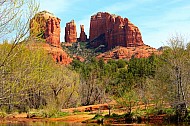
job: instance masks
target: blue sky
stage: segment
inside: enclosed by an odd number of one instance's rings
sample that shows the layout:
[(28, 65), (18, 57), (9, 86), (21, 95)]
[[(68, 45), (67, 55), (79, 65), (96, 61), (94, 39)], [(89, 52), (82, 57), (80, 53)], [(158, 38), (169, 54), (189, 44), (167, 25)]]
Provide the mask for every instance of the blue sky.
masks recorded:
[(140, 29), (143, 39), (144, 43), (153, 47), (157, 48), (164, 45), (167, 45), (166, 42), (171, 36), (177, 33), (183, 34), (187, 40), (190, 35), (190, 0), (40, 0), (40, 10), (46, 10), (52, 13), (61, 19), (61, 41), (64, 41), (64, 28), (66, 23), (74, 19), (77, 25), (77, 30), (78, 36), (80, 33), (80, 24), (85, 24), (85, 31), (88, 35), (89, 31), (90, 21), (90, 16), (95, 14), (98, 12), (110, 12), (108, 13), (119, 15), (127, 18), (135, 25)]

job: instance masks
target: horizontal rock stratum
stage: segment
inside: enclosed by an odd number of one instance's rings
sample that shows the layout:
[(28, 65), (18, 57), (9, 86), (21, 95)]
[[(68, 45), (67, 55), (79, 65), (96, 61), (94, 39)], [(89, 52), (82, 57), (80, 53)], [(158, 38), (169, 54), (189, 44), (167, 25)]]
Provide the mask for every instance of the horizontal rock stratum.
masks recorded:
[(97, 47), (101, 45), (105, 45), (107, 47), (107, 51), (108, 50), (117, 46), (129, 47), (133, 47), (140, 46), (144, 45), (141, 34), (137, 26), (133, 25), (127, 18), (123, 18), (120, 16), (113, 15), (106, 12), (98, 12), (98, 13), (92, 16), (91, 15), (90, 26), (90, 42), (92, 46)]

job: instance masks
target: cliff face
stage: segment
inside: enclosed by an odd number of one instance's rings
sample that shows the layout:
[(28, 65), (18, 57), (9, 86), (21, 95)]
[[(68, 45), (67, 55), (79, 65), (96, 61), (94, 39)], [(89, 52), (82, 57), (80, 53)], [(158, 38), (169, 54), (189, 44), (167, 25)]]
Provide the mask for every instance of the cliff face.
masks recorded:
[(71, 22), (66, 23), (65, 32), (65, 42), (71, 42), (69, 43), (77, 42), (77, 38), (76, 25), (73, 19)]
[[(90, 25), (90, 47), (100, 47), (97, 49), (105, 51), (112, 49), (111, 51), (100, 54), (97, 58), (102, 58), (106, 60), (111, 59), (129, 59), (133, 57), (139, 58), (148, 57), (153, 54), (160, 54), (160, 52), (155, 49), (151, 47), (147, 46), (143, 43), (141, 34), (138, 28), (130, 22), (127, 18), (123, 18), (119, 16), (113, 15), (106, 12), (100, 12), (95, 15), (91, 16)], [(60, 19), (56, 17), (52, 14), (46, 11), (44, 11), (35, 15), (35, 17), (31, 19), (30, 26), (30, 34), (35, 37), (45, 39), (46, 43), (42, 47), (50, 53), (55, 61), (64, 64), (69, 64), (73, 60), (62, 50), (60, 42)], [(74, 42), (77, 42), (77, 36), (76, 25), (73, 19), (70, 23), (66, 23), (65, 32), (65, 40), (67, 45), (72, 46)], [(80, 37), (78, 40), (85, 42), (87, 41), (87, 36), (84, 31), (84, 25), (80, 25), (81, 32), (80, 33)], [(72, 56), (78, 60), (85, 61), (80, 56)], [(116, 48), (114, 47), (119, 46)]]
[(52, 14), (46, 11), (43, 11), (35, 15), (35, 17), (31, 19), (30, 24), (30, 33), (32, 36), (45, 39), (47, 43), (53, 46), (60, 47), (60, 19), (56, 17)]
[(105, 13), (100, 12), (95, 15), (91, 16), (90, 27), (90, 41), (92, 46), (97, 47), (101, 45), (105, 45), (106, 46), (108, 50), (115, 47), (115, 46), (132, 47), (140, 46), (144, 45), (141, 34), (138, 28), (130, 22), (127, 18), (123, 18), (119, 16), (108, 14), (110, 13), (105, 12)]
[[(44, 49), (49, 52), (48, 53), (52, 55), (53, 59), (57, 62), (61, 64), (65, 64), (66, 65), (72, 62), (72, 60), (62, 49), (60, 43), (60, 19), (56, 17), (52, 14), (46, 11), (42, 11), (35, 15), (34, 18), (31, 19), (30, 24), (30, 35), (34, 37), (39, 38), (39, 40), (37, 41), (41, 41), (41, 39), (40, 38), (45, 39), (46, 43), (44, 43), (41, 45), (43, 49)], [(35, 45), (32, 46), (34, 47), (38, 47), (37, 44)]]
[(43, 47), (47, 52), (48, 50), (48, 53), (52, 55), (54, 61), (61, 64), (67, 65), (71, 63), (72, 62), (72, 58), (70, 58), (66, 52), (61, 49), (63, 48), (52, 47), (54, 46), (49, 46), (48, 44), (44, 44)]
[(86, 42), (87, 40), (87, 36), (85, 32), (84, 31), (84, 25), (80, 25), (81, 32), (80, 33), (80, 38), (79, 38), (81, 42)]

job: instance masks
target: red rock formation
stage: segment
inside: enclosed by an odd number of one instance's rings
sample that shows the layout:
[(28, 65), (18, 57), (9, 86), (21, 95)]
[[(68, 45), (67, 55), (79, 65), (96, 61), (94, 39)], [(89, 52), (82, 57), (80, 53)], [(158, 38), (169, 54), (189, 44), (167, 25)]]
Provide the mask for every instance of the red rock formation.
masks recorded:
[(52, 55), (53, 60), (58, 63), (66, 65), (70, 64), (72, 62), (72, 58), (70, 58), (66, 52), (65, 52), (60, 48), (52, 46), (46, 43), (38, 42), (34, 42), (36, 43), (30, 43), (28, 44), (28, 48), (32, 49), (35, 48), (39, 48), (37, 49), (41, 48), (48, 52), (51, 56)]
[(103, 53), (97, 56), (98, 59), (102, 58), (106, 61), (112, 59), (124, 59), (128, 60), (132, 58), (132, 57), (139, 58), (146, 58), (152, 55), (153, 54), (159, 55), (163, 52), (157, 50), (157, 49), (151, 47), (146, 45), (142, 45), (144, 46), (130, 47), (117, 47), (111, 51)]
[(86, 42), (87, 40), (87, 36), (84, 31), (84, 25), (80, 25), (81, 32), (80, 33), (80, 41), (82, 42)]
[(65, 32), (65, 42), (71, 42), (69, 43), (77, 42), (77, 38), (76, 25), (73, 19), (71, 22), (66, 23)]
[(123, 18), (119, 16), (113, 15), (110, 14), (105, 12), (105, 13), (100, 12), (95, 15), (91, 16), (90, 29), (90, 41), (92, 46), (97, 47), (101, 45), (106, 45), (107, 49), (110, 49), (116, 47), (114, 46), (133, 47), (144, 45), (143, 41), (142, 40), (141, 34), (138, 28), (130, 22), (127, 18)]
[(33, 44), (32, 46), (38, 48), (42, 48), (46, 50), (50, 54), (51, 54), (53, 58), (55, 61), (66, 65), (72, 62), (72, 60), (62, 49), (60, 43), (60, 19), (56, 17), (52, 14), (46, 11), (42, 11), (35, 15), (34, 18), (31, 19), (30, 24), (30, 35), (39, 39), (38, 41), (44, 41), (41, 39), (45, 39), (46, 43), (41, 44), (40, 47), (38, 46), (40, 45), (37, 45), (41, 42)]
[(67, 65), (71, 63), (72, 61), (72, 60), (65, 51), (64, 51), (60, 48), (58, 48), (50, 46), (48, 48), (48, 46), (45, 48), (43, 48), (49, 52), (49, 54), (53, 55), (52, 56), (54, 61), (61, 64)]
[(43, 12), (40, 12), (34, 16), (35, 17), (31, 19), (30, 24), (30, 33), (31, 35), (36, 37), (45, 39), (47, 43), (53, 46), (60, 47), (60, 19), (54, 16), (53, 14), (46, 11), (41, 11)]

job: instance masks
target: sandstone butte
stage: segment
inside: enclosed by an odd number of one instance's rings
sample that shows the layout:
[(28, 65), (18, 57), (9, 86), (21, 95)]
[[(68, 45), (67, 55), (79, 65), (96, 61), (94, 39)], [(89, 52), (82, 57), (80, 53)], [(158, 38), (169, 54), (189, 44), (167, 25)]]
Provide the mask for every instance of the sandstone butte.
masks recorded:
[(77, 38), (76, 25), (73, 19), (72, 21), (71, 21), (67, 23), (66, 22), (65, 33), (65, 42), (67, 42), (72, 43), (77, 42)]
[[(99, 12), (91, 17), (90, 24), (90, 37), (89, 35), (90, 45), (93, 47), (106, 47), (108, 52), (98, 55), (97, 58), (103, 58), (104, 60), (115, 59), (125, 59), (129, 60), (131, 57), (142, 58), (148, 57), (154, 54), (162, 54), (158, 50), (144, 44), (142, 38), (141, 34), (138, 28), (130, 22), (127, 18), (123, 18), (120, 16), (113, 15), (106, 12)], [(60, 19), (56, 17), (52, 14), (46, 11), (42, 11), (37, 14), (30, 22), (30, 32), (31, 36), (45, 39), (46, 44), (42, 47), (50, 53), (55, 61), (64, 64), (69, 64), (73, 60), (62, 50), (60, 42)], [(67, 44), (71, 44), (77, 41), (77, 36), (76, 25), (73, 19), (71, 22), (66, 23), (65, 32), (65, 41), (69, 43)], [(81, 29), (79, 41), (87, 41), (87, 36), (84, 31), (84, 25), (80, 25), (80, 29)], [(82, 57), (74, 55), (73, 57), (81, 61), (85, 61)]]
[(141, 34), (138, 28), (130, 22), (127, 18), (123, 18), (120, 16), (113, 15), (106, 12), (98, 12), (98, 13), (92, 16), (91, 15), (90, 28), (90, 42), (93, 47), (97, 47), (101, 45), (103, 45), (109, 50), (117, 46), (128, 47), (133, 47), (140, 46), (144, 45)]
[(120, 16), (113, 15), (106, 12), (98, 12), (98, 13), (92, 16), (91, 15), (90, 28), (90, 45), (96, 48), (97, 47), (102, 47), (102, 45), (109, 51), (97, 56), (97, 58), (102, 58), (107, 61), (107, 60), (112, 59), (127, 59), (127, 60), (131, 59), (131, 57), (141, 58), (145, 58), (151, 56), (152, 54), (156, 54), (157, 55), (162, 54), (156, 49), (151, 47), (144, 44), (142, 38), (140, 31), (137, 26), (136, 26), (130, 22), (127, 18), (123, 18)]
[(45, 39), (45, 42), (43, 46), (41, 47), (43, 48), (49, 52), (52, 56), (55, 61), (66, 65), (72, 62), (72, 59), (62, 50), (60, 42), (60, 19), (54, 16), (53, 14), (46, 11), (43, 11), (38, 13), (31, 19), (30, 24), (30, 35), (36, 38), (39, 38), (39, 40)]
[(78, 39), (82, 42), (86, 42), (87, 40), (87, 36), (85, 32), (84, 31), (84, 25), (80, 25), (80, 31), (81, 29), (80, 34), (80, 38)]

